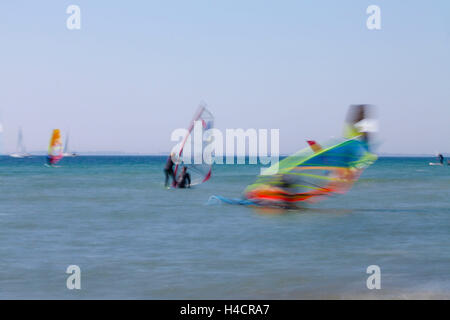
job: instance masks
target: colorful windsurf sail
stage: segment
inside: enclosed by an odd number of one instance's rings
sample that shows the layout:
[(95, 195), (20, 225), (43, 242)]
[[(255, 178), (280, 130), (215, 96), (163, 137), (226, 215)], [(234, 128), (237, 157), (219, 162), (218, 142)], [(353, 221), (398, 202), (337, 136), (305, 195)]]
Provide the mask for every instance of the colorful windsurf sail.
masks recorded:
[[(213, 128), (214, 122), (214, 117), (205, 105), (201, 105), (195, 114), (188, 128), (187, 133), (182, 142), (176, 154), (174, 174), (178, 182), (183, 166), (187, 167), (187, 171), (190, 175), (191, 179), (191, 185), (197, 185), (205, 182), (210, 179), (212, 172), (212, 164), (210, 159), (204, 159), (203, 152), (207, 144), (210, 143), (213, 137), (208, 130)], [(176, 186), (176, 181), (173, 185)]]
[(51, 165), (55, 165), (62, 159), (63, 155), (63, 150), (60, 131), (59, 129), (54, 129), (51, 138), (48, 150), (48, 163)]
[(353, 130), (351, 136), (319, 145), (313, 141), (308, 142), (310, 146), (285, 159), (265, 170), (255, 183), (247, 187), (245, 191), (245, 198), (253, 201), (257, 201), (269, 204), (280, 203), (286, 203), (315, 202), (333, 194), (342, 194), (349, 190), (364, 170), (376, 160), (377, 156), (369, 151), (367, 140), (367, 135), (360, 131), (355, 135), (357, 128), (350, 123), (346, 123), (347, 127)]

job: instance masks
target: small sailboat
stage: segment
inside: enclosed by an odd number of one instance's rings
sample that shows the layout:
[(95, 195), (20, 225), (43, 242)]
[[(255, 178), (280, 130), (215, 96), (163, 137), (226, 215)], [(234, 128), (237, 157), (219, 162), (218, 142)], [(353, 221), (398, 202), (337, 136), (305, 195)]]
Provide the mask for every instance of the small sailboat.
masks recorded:
[(22, 128), (19, 128), (17, 144), (16, 151), (15, 153), (10, 154), (11, 157), (16, 158), (26, 158), (31, 156), (26, 150), (23, 140), (23, 135)]
[(69, 148), (69, 133), (67, 133), (65, 142), (64, 147), (63, 156), (66, 157), (75, 157), (78, 155), (74, 152), (71, 152)]
[(47, 164), (49, 166), (50, 166), (54, 167), (63, 157), (63, 148), (62, 146), (60, 130), (58, 129), (54, 129), (52, 134), (48, 151)]

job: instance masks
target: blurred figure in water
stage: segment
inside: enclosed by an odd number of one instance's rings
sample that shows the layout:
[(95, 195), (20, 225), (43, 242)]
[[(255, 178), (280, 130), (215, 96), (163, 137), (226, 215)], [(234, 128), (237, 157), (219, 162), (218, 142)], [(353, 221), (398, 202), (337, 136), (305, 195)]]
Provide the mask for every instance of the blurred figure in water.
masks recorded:
[(190, 188), (191, 180), (190, 175), (187, 171), (187, 167), (184, 166), (182, 170), (181, 174), (177, 182), (177, 187), (180, 188)]
[(368, 149), (369, 149), (372, 138), (369, 133), (376, 132), (377, 129), (375, 120), (370, 118), (370, 112), (374, 107), (367, 105), (351, 105), (347, 115), (346, 123), (344, 129), (344, 137), (348, 139), (352, 139), (360, 136), (362, 141), (366, 144)]
[(172, 158), (176, 155), (172, 152), (169, 156), (166, 162), (164, 170), (165, 176), (165, 186), (167, 189), (168, 185), (168, 181), (170, 176), (172, 179), (172, 183), (174, 184), (176, 183), (175, 178), (173, 167), (174, 165), (173, 159)]
[(285, 209), (296, 209), (297, 207), (294, 202), (290, 201), (295, 198), (296, 192), (295, 187), (291, 181), (288, 175), (282, 175), (280, 182), (279, 188), (281, 189), (284, 194), (284, 199), (282, 207)]
[(441, 165), (442, 164), (443, 166), (444, 162), (444, 156), (442, 154), (438, 154), (438, 159)]

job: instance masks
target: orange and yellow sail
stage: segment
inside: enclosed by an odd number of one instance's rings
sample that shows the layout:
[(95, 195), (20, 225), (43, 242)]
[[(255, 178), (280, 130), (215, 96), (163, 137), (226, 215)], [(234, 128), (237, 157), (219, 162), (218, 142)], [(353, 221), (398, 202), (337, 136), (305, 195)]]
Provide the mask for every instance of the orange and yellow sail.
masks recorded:
[(61, 134), (59, 129), (54, 129), (52, 133), (52, 134), (48, 150), (48, 160), (49, 164), (54, 165), (56, 164), (62, 159), (63, 155), (63, 150), (62, 143)]

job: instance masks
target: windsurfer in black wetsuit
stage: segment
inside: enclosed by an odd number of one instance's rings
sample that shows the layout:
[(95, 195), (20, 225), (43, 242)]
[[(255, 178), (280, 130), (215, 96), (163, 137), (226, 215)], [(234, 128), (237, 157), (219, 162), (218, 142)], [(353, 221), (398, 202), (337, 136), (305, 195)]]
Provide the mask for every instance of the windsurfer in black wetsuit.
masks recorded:
[(181, 174), (177, 182), (177, 187), (180, 188), (190, 188), (191, 180), (190, 175), (187, 171), (187, 167), (183, 167)]
[(164, 170), (165, 176), (165, 186), (167, 189), (168, 185), (169, 176), (172, 177), (172, 183), (175, 183), (175, 177), (173, 169), (174, 163), (172, 159), (172, 158), (174, 155), (174, 153), (171, 153), (166, 162)]
[(441, 165), (445, 164), (444, 163), (444, 158), (442, 154), (438, 154), (438, 158)]

